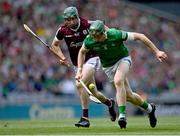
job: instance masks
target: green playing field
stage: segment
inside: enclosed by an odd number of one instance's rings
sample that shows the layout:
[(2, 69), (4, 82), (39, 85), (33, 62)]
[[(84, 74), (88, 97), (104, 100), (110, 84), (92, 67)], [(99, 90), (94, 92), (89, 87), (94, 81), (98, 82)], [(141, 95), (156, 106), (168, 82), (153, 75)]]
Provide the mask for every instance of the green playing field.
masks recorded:
[(44, 121), (38, 120), (32, 121), (26, 120), (12, 121), (4, 120), (0, 121), (0, 135), (15, 135), (13, 134), (20, 135), (164, 135), (180, 135), (180, 118), (179, 116), (173, 117), (158, 117), (158, 123), (156, 128), (151, 128), (149, 125), (148, 118), (145, 116), (141, 117), (128, 117), (128, 121), (127, 128), (125, 129), (120, 129), (118, 126), (117, 121), (115, 122), (111, 122), (109, 118), (93, 118), (90, 120), (91, 124), (90, 128), (78, 128), (74, 127), (74, 123), (79, 120), (77, 119), (64, 119), (56, 121)]

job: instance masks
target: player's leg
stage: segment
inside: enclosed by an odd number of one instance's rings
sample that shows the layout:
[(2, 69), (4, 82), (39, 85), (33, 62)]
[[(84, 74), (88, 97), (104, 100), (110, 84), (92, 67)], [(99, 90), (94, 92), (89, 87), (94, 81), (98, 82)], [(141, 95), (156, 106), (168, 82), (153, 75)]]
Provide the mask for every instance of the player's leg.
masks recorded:
[(132, 92), (132, 90), (129, 84), (129, 82), (127, 78), (126, 77), (125, 84), (126, 91), (127, 97), (127, 101), (130, 102), (135, 105), (139, 106), (143, 105), (144, 101), (137, 93)]
[(76, 80), (76, 84), (78, 92), (80, 99), (82, 111), (82, 114), (80, 119), (75, 125), (75, 126), (80, 127), (89, 127), (90, 125), (90, 123), (88, 117), (89, 119), (88, 111), (89, 113), (88, 109), (89, 97), (86, 91), (84, 91), (84, 89)]
[[(82, 76), (83, 75), (82, 79), (85, 83), (90, 84), (90, 83), (94, 83), (95, 86), (93, 88), (95, 89), (89, 89), (91, 90), (93, 95), (96, 97), (103, 103), (109, 107), (109, 111), (111, 116), (111, 120), (114, 121), (115, 121), (116, 117), (116, 114), (114, 109), (115, 103), (112, 99), (109, 99), (104, 96), (101, 92), (97, 91), (97, 88), (95, 82), (94, 75), (95, 77), (95, 72), (99, 70), (100, 70), (101, 66), (101, 63), (99, 57), (94, 57), (90, 59), (84, 64), (83, 68), (83, 72)], [(85, 77), (87, 78), (84, 78)]]
[(129, 82), (127, 78), (126, 77), (125, 84), (126, 91), (127, 97), (127, 101), (131, 102), (131, 103), (140, 107), (145, 110), (148, 114), (149, 115), (149, 119), (151, 127), (155, 127), (157, 122), (156, 115), (155, 117), (155, 112), (156, 108), (154, 104), (147, 103), (145, 100), (143, 100), (139, 94), (133, 92), (129, 84)]
[[(91, 93), (97, 98), (104, 104), (108, 107), (109, 112), (111, 119), (111, 121), (115, 121), (116, 119), (115, 105), (115, 101), (111, 98), (112, 99), (109, 99), (99, 91), (98, 91), (96, 86), (95, 86), (94, 87), (90, 89)], [(91, 79), (89, 83), (93, 83), (95, 85), (96, 84), (95, 81), (95, 79), (93, 75), (92, 75)]]
[[(78, 81), (76, 81), (76, 85), (80, 99), (82, 111), (82, 114), (80, 120), (74, 125), (77, 127), (88, 127), (90, 126), (89, 117), (89, 111), (88, 107), (89, 103), (89, 97), (87, 93), (82, 86)], [(90, 73), (91, 74), (90, 72), (82, 78), (84, 79), (82, 80), (86, 81), (88, 80), (87, 77), (88, 77)], [(83, 69), (83, 73), (84, 71), (86, 69)]]
[(130, 68), (129, 64), (123, 61), (120, 62), (115, 74), (114, 79), (114, 83), (116, 90), (116, 96), (119, 112), (119, 116), (118, 123), (121, 128), (126, 128), (126, 123), (127, 125), (126, 118), (126, 94), (125, 85), (124, 83), (127, 75), (129, 71), (129, 66)]
[[(78, 90), (81, 102), (82, 110), (82, 116), (79, 122), (74, 125), (78, 127), (80, 126), (83, 127), (89, 127), (90, 125), (89, 119), (88, 116), (88, 107), (89, 97), (87, 93), (82, 86), (78, 81), (76, 81), (76, 85)], [(83, 66), (82, 72), (82, 76), (83, 76), (81, 80), (86, 84), (90, 81), (92, 76), (94, 76), (95, 70), (99, 68), (100, 66), (100, 62), (98, 57), (95, 57), (91, 58), (87, 61), (86, 62)]]

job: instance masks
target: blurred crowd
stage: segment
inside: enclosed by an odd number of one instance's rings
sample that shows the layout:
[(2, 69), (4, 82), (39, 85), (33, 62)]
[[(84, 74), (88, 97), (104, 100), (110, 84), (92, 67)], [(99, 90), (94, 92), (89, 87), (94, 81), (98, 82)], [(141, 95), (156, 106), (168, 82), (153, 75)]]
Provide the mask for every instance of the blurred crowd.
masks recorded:
[[(74, 96), (76, 93), (76, 89), (74, 79), (75, 74), (72, 68), (67, 68), (60, 65), (57, 58), (29, 34), (24, 30), (23, 25), (25, 23), (43, 39), (46, 43), (51, 44), (57, 30), (63, 22), (62, 14), (64, 9), (68, 6), (75, 6), (78, 8), (80, 16), (92, 20), (99, 19), (104, 20), (107, 26), (119, 28), (128, 31), (134, 31), (146, 34), (156, 45), (159, 49), (166, 51), (169, 56), (169, 60), (165, 63), (159, 63), (154, 54), (147, 49), (143, 44), (135, 42), (128, 42), (126, 43), (130, 50), (133, 62), (133, 66), (129, 76), (130, 83), (134, 91), (138, 91), (140, 93), (144, 92), (149, 95), (158, 95), (165, 92), (180, 92), (180, 88), (179, 84), (180, 78), (180, 37), (180, 24), (177, 23), (158, 16), (154, 13), (150, 13), (140, 9), (137, 9), (122, 1), (116, 0), (89, 0), (21, 0), (0, 0), (0, 13), (1, 17), (0, 22), (0, 89), (0, 96), (6, 98), (10, 94), (14, 92), (23, 93), (36, 93), (44, 91), (56, 95), (65, 95)], [(111, 96), (112, 90), (104, 73), (101, 70), (96, 76), (98, 88)], [(63, 42), (63, 50), (68, 57), (68, 50)]]

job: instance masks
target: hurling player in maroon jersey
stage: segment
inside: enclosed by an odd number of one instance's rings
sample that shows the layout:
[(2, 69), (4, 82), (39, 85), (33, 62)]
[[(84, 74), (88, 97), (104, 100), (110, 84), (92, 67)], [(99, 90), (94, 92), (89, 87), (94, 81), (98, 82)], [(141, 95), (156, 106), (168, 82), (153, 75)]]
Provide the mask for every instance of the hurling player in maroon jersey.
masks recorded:
[[(80, 17), (79, 16), (76, 7), (69, 7), (64, 10), (63, 16), (65, 21), (64, 23), (57, 31), (51, 46), (52, 51), (59, 54), (61, 57), (61, 61), (60, 59), (61, 64), (69, 66), (69, 63), (62, 51), (61, 49), (62, 43), (63, 38), (68, 48), (69, 54), (70, 54), (70, 58), (75, 68), (76, 71), (77, 69), (77, 59), (79, 51), (85, 38), (88, 34), (88, 30), (92, 22), (92, 21), (87, 20)], [(100, 69), (101, 64), (99, 59), (100, 58), (96, 56), (95, 52), (89, 52), (86, 56), (86, 62), (83, 67), (83, 69), (78, 69), (82, 71), (83, 75), (82, 80), (84, 82), (88, 85), (88, 84), (93, 83), (95, 84), (95, 80), (94, 76), (96, 71)], [(88, 116), (88, 109), (89, 97), (87, 93), (81, 85), (76, 80), (76, 84), (81, 103), (82, 111), (82, 115), (79, 121), (75, 125), (75, 126), (80, 127), (89, 127), (90, 125), (89, 119)], [(114, 108), (115, 104), (114, 100), (106, 98), (103, 94), (97, 91), (96, 90), (96, 94), (102, 97), (100, 101), (104, 104), (108, 106), (109, 111), (111, 118), (112, 122), (116, 120), (116, 113)]]

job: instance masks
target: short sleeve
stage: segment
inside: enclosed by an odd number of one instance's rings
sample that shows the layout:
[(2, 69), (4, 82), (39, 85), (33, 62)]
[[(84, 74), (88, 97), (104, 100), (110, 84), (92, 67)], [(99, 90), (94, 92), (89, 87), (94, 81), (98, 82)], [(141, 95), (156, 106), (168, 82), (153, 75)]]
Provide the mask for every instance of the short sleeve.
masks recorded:
[(123, 41), (127, 40), (128, 36), (127, 32), (122, 30), (113, 28), (113, 30), (112, 28), (109, 32), (113, 35), (112, 36), (116, 37), (117, 40)]
[(127, 40), (128, 36), (127, 32), (126, 31), (122, 31), (121, 29), (121, 37), (123, 41)]
[(57, 30), (56, 34), (56, 38), (59, 40), (62, 40), (64, 37), (63, 32), (61, 28), (61, 27)]
[(89, 34), (84, 40), (83, 45), (86, 49), (90, 49), (89, 38)]

